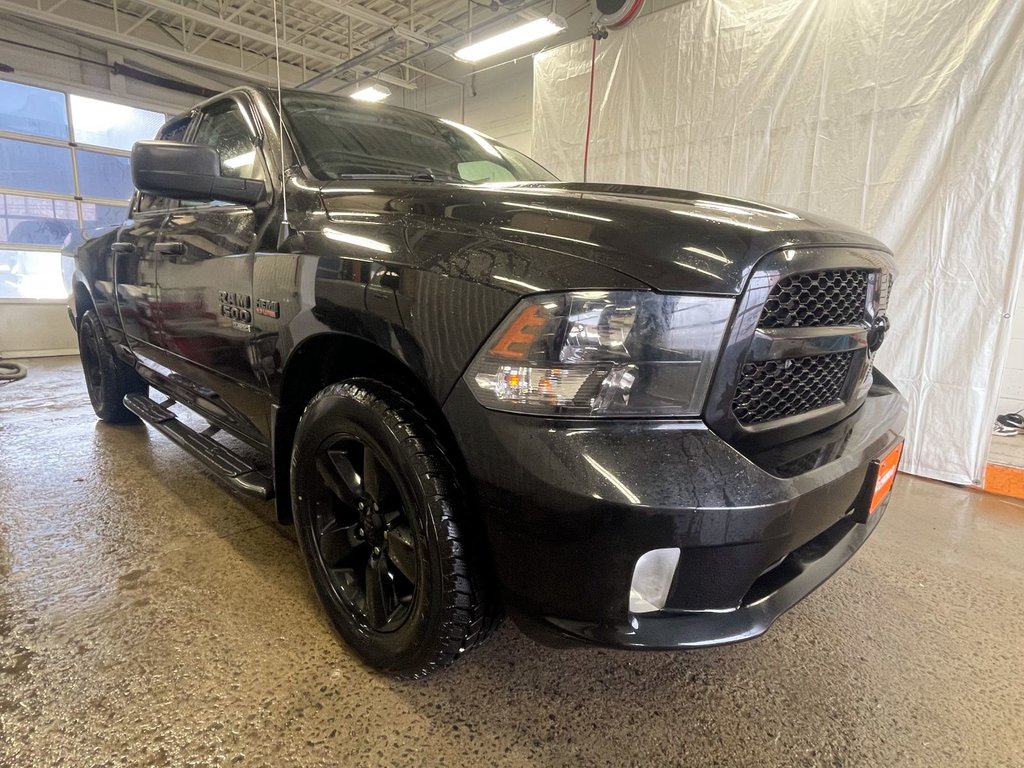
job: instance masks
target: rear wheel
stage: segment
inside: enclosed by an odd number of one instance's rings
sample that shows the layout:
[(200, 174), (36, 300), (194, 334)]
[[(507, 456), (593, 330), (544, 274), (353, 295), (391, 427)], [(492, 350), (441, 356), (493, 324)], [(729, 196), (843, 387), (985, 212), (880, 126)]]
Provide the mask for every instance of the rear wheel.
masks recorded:
[(421, 678), (450, 664), (463, 652), (483, 639), (497, 616), (487, 599), (480, 574), (469, 561), (470, 543), (460, 525), (464, 504), (453, 469), (425, 416), (393, 389), (368, 380), (352, 380), (323, 389), (306, 408), (296, 432), (291, 464), (292, 499), (297, 537), (318, 596), (330, 620), (343, 639), (369, 665), (400, 677)]
[(96, 414), (101, 420), (112, 423), (131, 423), (139, 419), (123, 405), (124, 395), (136, 393), (147, 394), (148, 386), (134, 370), (115, 356), (94, 310), (86, 310), (79, 321), (79, 349), (89, 397)]

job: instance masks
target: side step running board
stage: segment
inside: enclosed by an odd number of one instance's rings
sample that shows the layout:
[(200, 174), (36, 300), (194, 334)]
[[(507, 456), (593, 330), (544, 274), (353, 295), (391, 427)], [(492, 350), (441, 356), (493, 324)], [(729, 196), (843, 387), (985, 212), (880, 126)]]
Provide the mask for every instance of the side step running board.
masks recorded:
[(261, 473), (245, 459), (214, 440), (207, 434), (197, 432), (179, 420), (173, 412), (142, 394), (127, 394), (123, 400), (125, 407), (145, 422), (162, 433), (179, 446), (198, 458), (217, 476), (237, 491), (266, 500), (273, 497), (273, 481)]

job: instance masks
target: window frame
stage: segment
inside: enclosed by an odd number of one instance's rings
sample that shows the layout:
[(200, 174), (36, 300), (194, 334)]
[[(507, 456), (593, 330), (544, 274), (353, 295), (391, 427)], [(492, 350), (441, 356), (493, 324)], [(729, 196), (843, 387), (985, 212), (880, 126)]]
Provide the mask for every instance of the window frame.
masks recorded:
[[(262, 167), (265, 189), (264, 200), (273, 200), (276, 190), (272, 172), (264, 153), (265, 132), (250, 101), (241, 94), (232, 93), (198, 106), (192, 111), (192, 121), (183, 140), (187, 143), (192, 143), (205, 118), (208, 118), (209, 112), (230, 102), (240, 113), (249, 131), (255, 153), (255, 163)], [(211, 201), (188, 205), (189, 212), (200, 212), (210, 210), (222, 211), (238, 208), (252, 208), (252, 206), (236, 203), (228, 203)]]

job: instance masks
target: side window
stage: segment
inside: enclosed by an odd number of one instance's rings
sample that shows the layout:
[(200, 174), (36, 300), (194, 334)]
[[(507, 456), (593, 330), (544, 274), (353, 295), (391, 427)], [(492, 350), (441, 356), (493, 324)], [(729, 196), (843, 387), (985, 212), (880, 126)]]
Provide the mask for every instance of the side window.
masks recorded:
[[(183, 141), (190, 123), (191, 117), (184, 117), (167, 124), (159, 131), (156, 138), (160, 140), (173, 141)], [(177, 204), (177, 201), (168, 198), (142, 194), (138, 194), (138, 203), (132, 209), (137, 212), (144, 212), (150, 210), (158, 210), (170, 208)]]
[(186, 117), (178, 120), (167, 125), (158, 132), (158, 140), (179, 141), (183, 140), (190, 122), (190, 119)]
[(221, 162), (221, 174), (226, 177), (265, 179), (265, 174), (256, 147), (256, 143), (247, 123), (237, 105), (232, 100), (213, 105), (203, 116), (191, 143), (208, 145), (219, 151)]

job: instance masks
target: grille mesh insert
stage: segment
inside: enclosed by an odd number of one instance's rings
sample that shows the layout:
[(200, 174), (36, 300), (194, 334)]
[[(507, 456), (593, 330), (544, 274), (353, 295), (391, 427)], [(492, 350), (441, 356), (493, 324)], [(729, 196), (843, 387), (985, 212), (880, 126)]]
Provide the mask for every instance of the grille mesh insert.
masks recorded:
[(773, 288), (764, 306), (759, 323), (760, 328), (824, 327), (855, 324), (864, 321), (868, 283), (868, 271), (861, 269), (839, 269), (797, 274), (782, 278)]
[(742, 367), (732, 406), (733, 413), (740, 423), (748, 426), (803, 413), (838, 402), (853, 359), (853, 352), (746, 363)]

